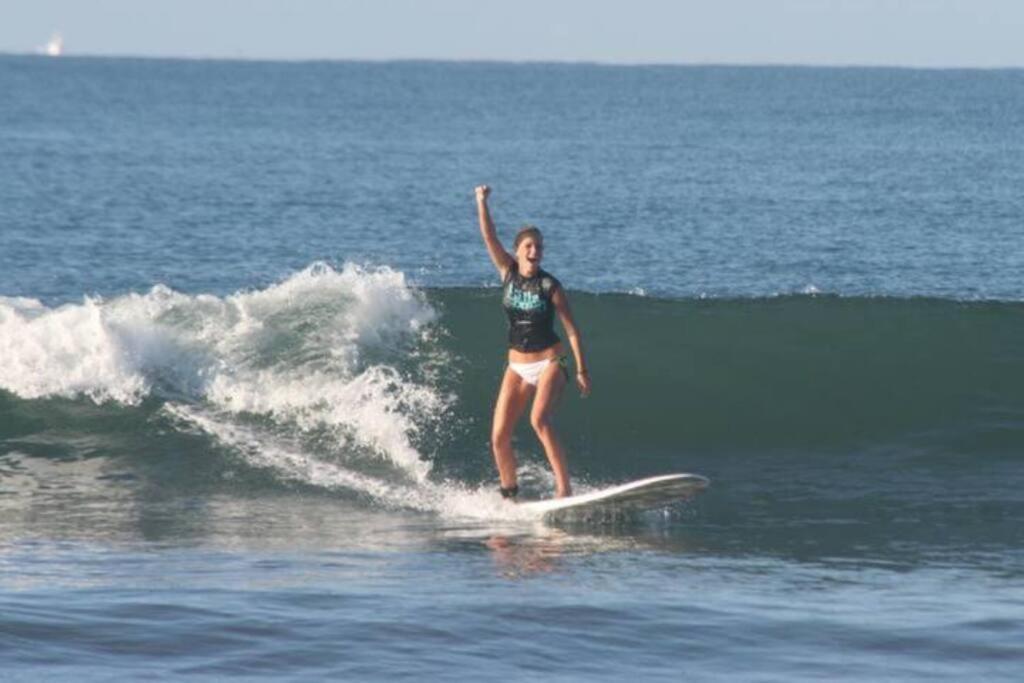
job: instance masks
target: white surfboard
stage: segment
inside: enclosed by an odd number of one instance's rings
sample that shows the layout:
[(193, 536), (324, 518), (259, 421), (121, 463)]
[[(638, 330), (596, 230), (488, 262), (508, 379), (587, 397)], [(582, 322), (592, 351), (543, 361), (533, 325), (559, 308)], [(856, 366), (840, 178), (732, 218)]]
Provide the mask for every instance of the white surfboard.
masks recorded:
[(636, 509), (640, 510), (660, 507), (689, 498), (704, 490), (711, 482), (704, 476), (693, 474), (669, 474), (639, 480), (584, 494), (567, 497), (519, 503), (519, 507), (543, 516), (555, 513), (584, 512), (617, 509)]

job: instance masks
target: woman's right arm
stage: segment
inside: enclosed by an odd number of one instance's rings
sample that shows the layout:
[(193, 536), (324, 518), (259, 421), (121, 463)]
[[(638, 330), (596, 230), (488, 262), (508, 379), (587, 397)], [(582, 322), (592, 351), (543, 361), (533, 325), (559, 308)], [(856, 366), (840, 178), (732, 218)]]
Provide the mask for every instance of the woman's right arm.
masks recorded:
[(497, 236), (487, 203), (487, 198), (490, 192), (489, 186), (482, 185), (475, 188), (478, 216), (481, 233), (491, 259), (503, 280), (513, 263), (513, 258), (503, 247)]

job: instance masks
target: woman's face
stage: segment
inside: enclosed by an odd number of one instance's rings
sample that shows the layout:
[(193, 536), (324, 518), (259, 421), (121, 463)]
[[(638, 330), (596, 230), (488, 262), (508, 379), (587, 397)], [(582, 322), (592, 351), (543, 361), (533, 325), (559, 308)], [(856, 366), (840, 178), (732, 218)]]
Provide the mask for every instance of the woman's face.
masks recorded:
[(534, 273), (539, 267), (543, 254), (543, 242), (531, 236), (527, 236), (520, 243), (516, 250), (516, 257), (518, 262), (520, 274), (528, 275)]

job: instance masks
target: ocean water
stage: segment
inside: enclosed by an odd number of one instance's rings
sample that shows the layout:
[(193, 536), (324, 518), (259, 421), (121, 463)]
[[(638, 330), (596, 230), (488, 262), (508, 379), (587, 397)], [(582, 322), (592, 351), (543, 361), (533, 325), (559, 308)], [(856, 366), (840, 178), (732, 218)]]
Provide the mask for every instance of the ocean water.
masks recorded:
[[(1019, 680), (1024, 669), (1024, 188), (1024, 72), (426, 63), (267, 63), (0, 56), (0, 664), (3, 680), (244, 679), (637, 680)], [(676, 470), (707, 475), (713, 485), (692, 501), (644, 513), (544, 522), (499, 501), (488, 443), (490, 412), (503, 366), (504, 325), (494, 274), (478, 237), (471, 189), (492, 184), (494, 218), (506, 240), (525, 222), (546, 230), (545, 266), (564, 282), (588, 349), (595, 393), (565, 398), (558, 421), (578, 490)], [(524, 497), (549, 496), (554, 486), (538, 444), (524, 423), (516, 438)]]

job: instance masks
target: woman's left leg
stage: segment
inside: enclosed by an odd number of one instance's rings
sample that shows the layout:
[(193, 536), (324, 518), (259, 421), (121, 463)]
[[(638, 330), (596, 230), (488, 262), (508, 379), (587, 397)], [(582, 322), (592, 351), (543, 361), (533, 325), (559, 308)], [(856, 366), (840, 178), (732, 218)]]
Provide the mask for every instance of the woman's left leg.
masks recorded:
[(571, 488), (568, 468), (565, 453), (553, 425), (554, 413), (567, 381), (562, 366), (556, 361), (552, 361), (544, 370), (539, 379), (530, 417), (531, 424), (543, 446), (556, 480), (556, 497), (563, 497), (571, 495)]

